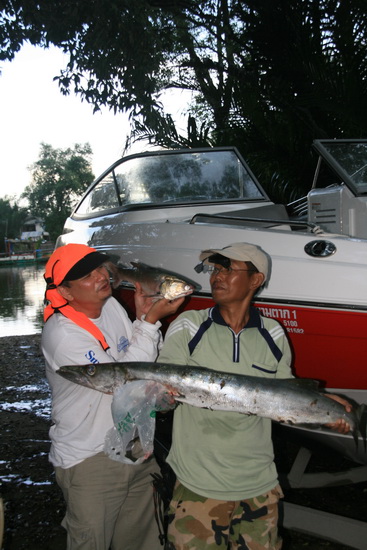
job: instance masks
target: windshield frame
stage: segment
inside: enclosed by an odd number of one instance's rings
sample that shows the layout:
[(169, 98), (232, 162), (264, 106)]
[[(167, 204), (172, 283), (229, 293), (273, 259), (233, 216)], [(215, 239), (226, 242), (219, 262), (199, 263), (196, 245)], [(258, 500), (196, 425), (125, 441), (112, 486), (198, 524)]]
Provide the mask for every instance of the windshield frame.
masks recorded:
[[(86, 191), (73, 212), (71, 217), (81, 219), (92, 218), (115, 213), (136, 210), (164, 208), (173, 208), (198, 205), (227, 204), (240, 204), (256, 202), (268, 202), (270, 199), (248, 166), (235, 147), (220, 147), (216, 148), (204, 148), (155, 151), (135, 154), (124, 157), (116, 161), (95, 180)], [(194, 159), (196, 154), (198, 167), (201, 167), (200, 158), (205, 159), (205, 155), (218, 155), (224, 153), (232, 153), (237, 161), (237, 170), (239, 166), (246, 178), (245, 185), (249, 185), (256, 195), (252, 197), (246, 196), (224, 197), (189, 196), (185, 198), (177, 196), (167, 200), (150, 201), (138, 200), (122, 202), (116, 179), (116, 170), (130, 161), (130, 165), (140, 159), (148, 159), (147, 163), (165, 157), (167, 166), (170, 162), (169, 157), (177, 158), (186, 154), (188, 160)], [(102, 184), (106, 179), (106, 186), (110, 176), (110, 190), (112, 194), (116, 192), (116, 198), (113, 194), (116, 204), (104, 207), (101, 202), (101, 208), (88, 211), (88, 200), (90, 201), (98, 186), (102, 189)], [(83, 212), (83, 202), (86, 206)], [(238, 191), (240, 188), (240, 183), (238, 183)]]
[[(321, 157), (336, 174), (342, 182), (344, 182), (355, 196), (365, 197), (367, 194), (367, 139), (327, 139), (323, 140), (315, 140), (313, 143), (313, 147)], [(350, 154), (357, 146), (362, 147), (366, 154), (366, 161), (356, 170), (352, 174), (348, 171), (346, 166), (348, 158), (346, 154), (346, 163), (341, 163), (342, 158), (336, 156), (337, 148), (341, 149), (344, 144), (345, 146), (345, 152)], [(364, 181), (358, 182), (352, 177), (362, 170), (364, 170), (366, 174)], [(332, 151), (334, 148), (334, 154)]]

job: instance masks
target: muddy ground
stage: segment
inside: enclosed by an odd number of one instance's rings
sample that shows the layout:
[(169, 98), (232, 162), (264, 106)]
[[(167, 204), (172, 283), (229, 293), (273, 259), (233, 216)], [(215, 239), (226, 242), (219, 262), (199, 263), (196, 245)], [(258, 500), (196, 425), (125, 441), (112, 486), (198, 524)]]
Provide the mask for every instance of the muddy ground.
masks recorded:
[[(43, 357), (40, 351), (40, 335), (0, 338), (0, 415), (1, 437), (0, 472), (1, 487), (0, 492), (5, 508), (5, 529), (2, 550), (65, 550), (65, 532), (60, 525), (64, 512), (63, 498), (55, 482), (53, 471), (47, 456), (49, 448), (48, 430), (50, 425), (50, 394), (44, 375)], [(286, 489), (287, 501), (363, 521), (367, 520), (367, 481), (358, 484), (320, 489), (297, 490)], [(351, 547), (312, 537), (293, 531), (283, 530), (284, 550), (350, 550)], [(329, 451), (315, 458), (310, 466), (316, 469), (347, 469), (351, 465)], [(281, 450), (277, 459), (279, 468), (287, 469), (288, 457), (294, 453), (294, 444), (277, 440), (276, 444)]]

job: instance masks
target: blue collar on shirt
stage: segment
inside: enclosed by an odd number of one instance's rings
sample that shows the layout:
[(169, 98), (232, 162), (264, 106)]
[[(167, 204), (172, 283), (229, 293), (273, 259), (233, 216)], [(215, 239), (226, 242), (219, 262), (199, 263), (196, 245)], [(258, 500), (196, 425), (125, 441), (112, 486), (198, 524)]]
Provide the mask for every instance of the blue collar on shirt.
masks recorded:
[[(250, 307), (250, 316), (248, 322), (243, 328), (257, 328), (268, 344), (277, 361), (280, 361), (283, 354), (274, 341), (270, 334), (265, 328), (259, 312), (255, 307)], [(218, 304), (211, 308), (210, 308), (207, 319), (202, 323), (194, 336), (188, 344), (190, 355), (191, 355), (202, 338), (205, 332), (209, 329), (213, 322), (220, 325), (230, 327), (224, 320), (220, 312)]]
[[(259, 311), (255, 307), (251, 306), (250, 309), (250, 315), (249, 319), (247, 323), (243, 328), (256, 328), (260, 329), (263, 325)], [(229, 326), (224, 320), (220, 312), (219, 306), (215, 304), (209, 311), (208, 318), (211, 318), (212, 321), (220, 325)]]

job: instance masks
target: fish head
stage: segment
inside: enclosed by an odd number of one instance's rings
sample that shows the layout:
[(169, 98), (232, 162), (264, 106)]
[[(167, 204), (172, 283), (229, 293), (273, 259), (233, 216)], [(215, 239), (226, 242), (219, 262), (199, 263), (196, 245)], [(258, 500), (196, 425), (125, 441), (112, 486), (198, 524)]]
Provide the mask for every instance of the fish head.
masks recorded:
[(153, 267), (143, 263), (131, 261), (129, 265), (116, 264), (110, 261), (103, 264), (109, 270), (112, 287), (115, 289), (121, 284), (125, 284), (136, 288), (139, 283), (145, 297), (150, 297), (156, 300), (163, 298), (171, 300), (189, 295), (196, 290), (200, 290), (201, 286), (195, 282), (183, 277), (179, 274), (157, 267)]
[(108, 394), (112, 394), (115, 388), (115, 375), (112, 368), (101, 364), (94, 365), (93, 363), (89, 365), (80, 365), (62, 366), (55, 372), (64, 378), (74, 383)]
[(168, 300), (173, 300), (185, 296), (192, 294), (196, 287), (192, 284), (184, 280), (170, 276), (165, 276), (162, 281), (160, 285), (159, 291), (162, 297)]

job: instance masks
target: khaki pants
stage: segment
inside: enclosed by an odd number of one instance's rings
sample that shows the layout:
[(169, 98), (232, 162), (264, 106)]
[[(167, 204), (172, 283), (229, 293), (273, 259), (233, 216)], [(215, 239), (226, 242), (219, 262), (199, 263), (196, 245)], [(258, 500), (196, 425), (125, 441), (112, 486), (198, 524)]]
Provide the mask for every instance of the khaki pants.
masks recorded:
[(159, 472), (159, 468), (154, 459), (139, 465), (126, 465), (110, 459), (104, 453), (100, 453), (69, 469), (55, 468), (57, 482), (62, 490), (67, 506), (66, 514), (62, 524), (67, 531), (67, 550), (127, 550), (162, 550), (158, 537), (158, 528), (155, 520), (151, 472)]

